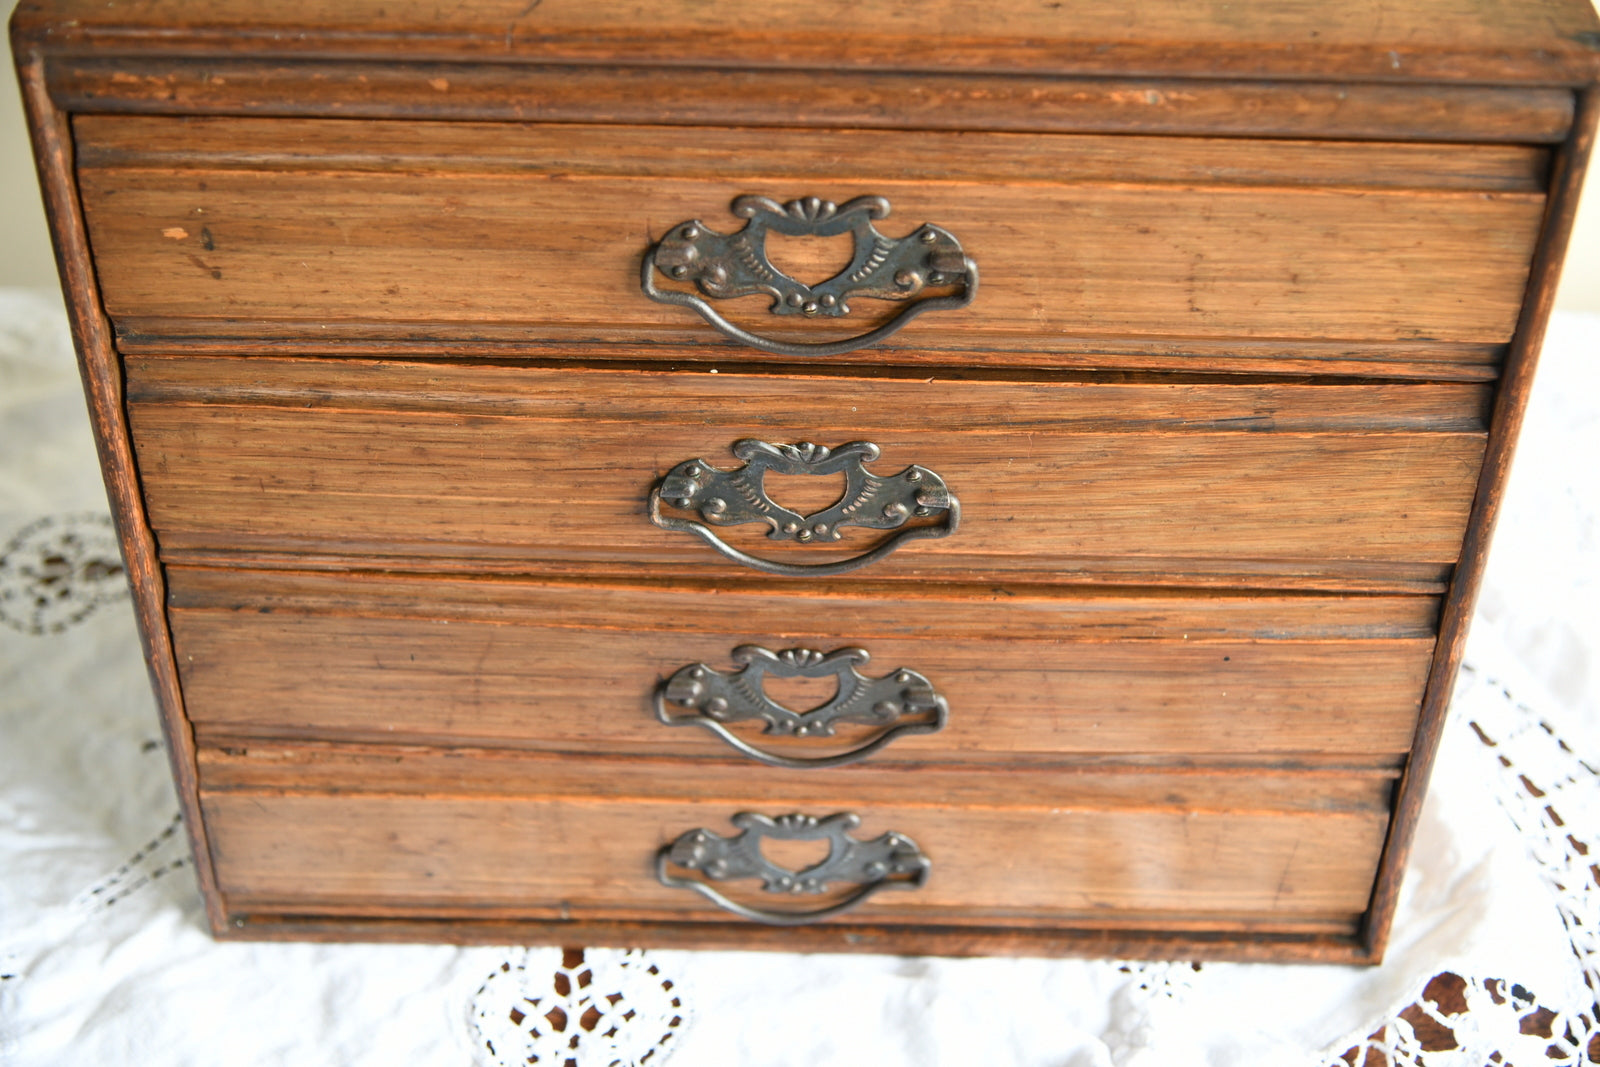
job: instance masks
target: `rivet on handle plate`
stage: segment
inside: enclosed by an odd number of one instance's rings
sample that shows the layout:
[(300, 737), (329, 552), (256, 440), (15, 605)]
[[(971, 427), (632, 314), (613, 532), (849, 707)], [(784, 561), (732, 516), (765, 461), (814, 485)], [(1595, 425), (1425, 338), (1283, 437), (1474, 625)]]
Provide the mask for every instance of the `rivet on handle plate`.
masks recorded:
[[(828, 356), (846, 353), (883, 340), (924, 311), (958, 309), (971, 303), (978, 291), (978, 267), (950, 232), (927, 223), (901, 239), (886, 238), (871, 223), (890, 214), (889, 200), (879, 196), (860, 196), (840, 206), (813, 196), (784, 204), (761, 196), (740, 196), (732, 202), (731, 213), (748, 220), (744, 228), (730, 236), (715, 232), (698, 219), (677, 224), (643, 256), (641, 288), (654, 301), (692, 308), (725, 336), (762, 350), (786, 356)], [(906, 303), (891, 321), (858, 336), (831, 342), (784, 342), (749, 332), (722, 317), (703, 296), (693, 292), (658, 288), (655, 277), (657, 270), (675, 280), (694, 283), (700, 294), (718, 299), (765, 294), (772, 296), (771, 314), (834, 318), (850, 314), (850, 300), (860, 297)], [(774, 268), (765, 250), (768, 231), (795, 236), (829, 237), (851, 232), (855, 241), (852, 259), (842, 271), (813, 287)], [(960, 287), (952, 294), (917, 298), (929, 287)]]
[[(869, 662), (869, 652), (859, 648), (841, 648), (828, 653), (806, 649), (788, 649), (777, 653), (754, 644), (735, 647), (730, 656), (740, 669), (726, 673), (701, 662), (680, 668), (658, 686), (654, 704), (659, 721), (671, 726), (693, 724), (706, 727), (743, 754), (770, 765), (794, 769), (840, 766), (863, 760), (902, 734), (929, 733), (944, 728), (949, 704), (920, 673), (902, 668), (876, 679), (863, 677), (856, 668)], [(729, 731), (725, 723), (763, 719), (766, 734), (808, 738), (833, 736), (835, 724), (843, 722), (887, 727), (866, 743), (846, 752), (825, 756), (785, 756), (758, 748)], [(838, 692), (826, 703), (802, 713), (771, 700), (762, 689), (765, 677), (837, 678)], [(669, 711), (669, 704), (683, 710), (679, 715)]]
[[(795, 577), (825, 576), (848, 572), (881, 559), (907, 540), (948, 537), (958, 529), (961, 507), (942, 479), (928, 468), (913, 465), (887, 478), (867, 471), (864, 464), (879, 457), (880, 449), (871, 442), (852, 442), (833, 449), (814, 444), (785, 445), (744, 438), (733, 445), (732, 452), (747, 465), (733, 471), (721, 470), (702, 459), (681, 461), (654, 487), (649, 498), (649, 519), (660, 528), (695, 533), (728, 559), (767, 573)], [(824, 546), (842, 539), (842, 527), (856, 526), (898, 532), (861, 555), (833, 562), (805, 564), (781, 562), (755, 557), (723, 541), (708, 525), (727, 526), (758, 522), (769, 525), (768, 539)], [(765, 493), (764, 478), (767, 470), (789, 475), (828, 475), (845, 472), (846, 489), (837, 503), (807, 516), (775, 503)], [(697, 513), (700, 521), (663, 513), (662, 504)], [(910, 519), (943, 516), (940, 523), (906, 526)]]
[[(860, 816), (846, 811), (822, 818), (798, 813), (775, 817), (744, 811), (729, 820), (742, 832), (726, 837), (705, 828), (693, 829), (662, 848), (657, 855), (657, 879), (667, 887), (692, 889), (732, 913), (764, 924), (792, 926), (818, 922), (844, 913), (885, 888), (914, 889), (925, 884), (932, 866), (915, 843), (901, 833), (888, 832), (866, 842), (848, 836), (860, 823)], [(763, 891), (770, 894), (799, 895), (826, 893), (835, 882), (860, 882), (860, 888), (838, 903), (809, 911), (769, 910), (730, 900), (705, 880), (671, 874), (672, 865), (699, 872), (710, 881), (760, 877)], [(761, 854), (761, 841), (767, 838), (782, 841), (828, 841), (828, 856), (818, 863), (797, 871), (776, 865)]]

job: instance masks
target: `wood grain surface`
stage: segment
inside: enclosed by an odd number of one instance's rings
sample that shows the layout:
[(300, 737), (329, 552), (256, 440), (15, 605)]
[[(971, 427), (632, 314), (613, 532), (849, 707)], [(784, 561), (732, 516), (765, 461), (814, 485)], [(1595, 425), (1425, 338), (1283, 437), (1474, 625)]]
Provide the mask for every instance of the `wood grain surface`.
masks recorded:
[(20, 43), (33, 47), (273, 56), (380, 55), (386, 58), (598, 61), (632, 63), (788, 66), (818, 69), (985, 70), (1078, 73), (1347, 77), (1353, 80), (1446, 80), (1486, 83), (1582, 84), (1594, 80), (1596, 17), (1584, 0), (1422, 0), (1399, 7), (1376, 0), (1361, 0), (1333, 7), (1281, 0), (1239, 3), (1154, 0), (1134, 7), (1108, 0), (1062, 6), (902, 0), (864, 6), (845, 0), (776, 0), (767, 4), (666, 2), (650, 4), (557, 0), (531, 6), (520, 0), (496, 0), (444, 7), (426, 0), (299, 0), (263, 8), (250, 0), (123, 0), (112, 7), (93, 0), (22, 0), (12, 22)]
[[(1186, 375), (1227, 373), (1251, 377), (1360, 377), (1442, 382), (1491, 382), (1497, 379), (1507, 345), (1425, 341), (1363, 342), (1165, 338), (1056, 338), (1047, 344), (1017, 336), (1010, 350), (910, 348), (898, 335), (856, 356), (851, 372), (867, 376), (927, 369), (938, 374), (981, 372), (1129, 375), (1150, 372)], [(688, 322), (647, 343), (591, 329), (542, 327), (536, 337), (515, 326), (431, 324), (424, 335), (404, 323), (293, 320), (258, 324), (254, 335), (218, 337), (215, 320), (123, 317), (116, 328), (116, 346), (125, 355), (274, 356), (336, 356), (348, 358), (511, 360), (528, 365), (565, 365), (579, 348), (586, 360), (645, 370), (647, 364), (687, 370), (769, 370), (781, 373), (814, 373), (820, 368), (724, 341), (710, 342)]]
[[(301, 171), (425, 174), (550, 173), (578, 177), (694, 178), (730, 175), (833, 181), (909, 180), (974, 182), (996, 180), (1068, 185), (1133, 181), (1143, 184), (1280, 186), (1543, 193), (1548, 176), (1550, 149), (1532, 146), (1525, 130), (1516, 144), (1349, 143), (1326, 139), (1260, 142), (1214, 137), (1092, 136), (1033, 136), (987, 130), (956, 133), (845, 128), (775, 132), (713, 126), (665, 130), (660, 122), (638, 125), (392, 121), (355, 122), (306, 119), (171, 117), (88, 114), (74, 121), (78, 167), (90, 169)], [(741, 160), (755, 142), (757, 158)]]
[[(256, 613), (314, 611), (434, 619), (444, 604), (455, 617), (513, 624), (553, 624), (607, 627), (617, 618), (612, 598), (655, 591), (682, 601), (737, 596), (746, 609), (780, 612), (800, 597), (830, 606), (817, 610), (850, 617), (859, 627), (902, 627), (902, 632), (942, 639), (975, 632), (973, 618), (983, 618), (983, 635), (1000, 642), (1069, 629), (1088, 639), (1157, 639), (1177, 631), (1197, 640), (1234, 638), (1375, 639), (1432, 637), (1437, 623), (1437, 597), (1364, 595), (1324, 596), (1305, 594), (1091, 588), (1066, 592), (1043, 587), (973, 587), (874, 582), (863, 576), (844, 582), (797, 583), (787, 579), (705, 584), (691, 575), (634, 582), (476, 577), (466, 581), (444, 581), (429, 575), (404, 575), (375, 569), (329, 573), (257, 572), (239, 568), (215, 569), (172, 566), (168, 606), (173, 610), (236, 610), (246, 597)], [(701, 610), (631, 616), (627, 627), (675, 633), (722, 632), (723, 621), (703, 631)], [(948, 604), (954, 597), (993, 607), (954, 615), (914, 608), (920, 604)]]
[[(133, 165), (82, 165), (79, 178), (107, 311), (159, 333), (159, 319), (212, 321), (214, 336), (251, 335), (261, 322), (405, 323), (424, 336), (432, 324), (588, 332), (639, 339), (675, 339), (694, 313), (652, 302), (638, 292), (639, 257), (669, 226), (694, 218), (723, 233), (739, 229), (727, 208), (736, 196), (887, 196), (895, 211), (882, 230), (897, 237), (928, 220), (950, 229), (982, 269), (983, 292), (969, 309), (927, 316), (906, 328), (902, 345), (1033, 349), (1061, 337), (1112, 336), (1504, 343), (1512, 333), (1543, 204), (1542, 192), (1494, 188), (1394, 188), (1223, 180), (1172, 182), (1173, 167), (1159, 163), (1148, 181), (1136, 150), (1125, 156), (1125, 174), (1081, 181), (1010, 177), (1003, 166), (935, 181), (915, 164), (906, 175), (894, 159), (925, 158), (917, 134), (887, 138), (866, 167), (852, 164), (828, 131), (746, 130), (742, 149), (699, 177), (651, 160), (677, 157), (683, 131), (634, 129), (609, 149), (603, 135), (573, 144), (555, 161), (531, 145), (523, 162), (480, 149), (481, 170), (451, 171), (415, 160), (429, 134), (418, 129), (410, 141), (413, 159), (380, 169), (388, 127), (347, 124), (296, 124), (295, 168), (241, 169), (206, 164), (212, 153), (253, 157), (257, 124), (216, 122), (198, 159), (174, 131), (162, 166), (147, 152)], [(898, 306), (863, 299), (847, 324), (789, 323), (768, 314), (766, 296), (720, 302), (738, 323), (778, 338), (831, 339), (860, 332)], [(1267, 146), (1219, 144), (1209, 166), (1249, 171)], [(832, 179), (787, 173), (796, 155), (839, 161)], [(443, 127), (434, 157), (459, 156), (467, 130)], [(1350, 176), (1369, 155), (1363, 146), (1338, 170)], [(1063, 154), (1036, 136), (1043, 166)], [(1492, 172), (1504, 149), (1486, 149), (1480, 165)], [(497, 139), (497, 127), (475, 127), (479, 140)]]
[[(761, 790), (729, 804), (686, 801), (565, 804), (558, 800), (203, 794), (203, 805), (216, 835), (220, 884), (230, 908), (306, 911), (346, 903), (369, 915), (381, 907), (424, 915), (441, 905), (534, 918), (725, 918), (696, 894), (657, 885), (651, 867), (659, 845), (698, 826), (726, 831), (729, 814), (759, 808)], [(887, 893), (854, 914), (863, 921), (1035, 920), (1081, 922), (1099, 913), (1159, 912), (1167, 929), (1184, 927), (1182, 919), (1269, 915), (1351, 919), (1364, 908), (1387, 821), (1386, 815), (1201, 815), (1106, 811), (909, 810), (892, 805), (870, 810), (862, 833), (874, 836), (892, 828), (913, 838), (934, 858), (936, 874), (919, 894)], [(819, 799), (810, 806), (828, 815), (835, 809)]]
[[(190, 719), (203, 737), (256, 736), (535, 746), (574, 752), (667, 753), (702, 759), (731, 756), (723, 742), (699, 727), (670, 728), (656, 721), (652, 698), (660, 679), (696, 662), (729, 672), (734, 647), (754, 643), (771, 649), (864, 647), (873, 658), (858, 670), (872, 678), (906, 667), (923, 673), (950, 702), (949, 725), (939, 734), (901, 737), (872, 761), (987, 761), (1102, 755), (1205, 760), (1224, 755), (1327, 756), (1392, 768), (1407, 751), (1432, 651), (1428, 598), (1323, 598), (1130, 595), (1056, 596), (1021, 590), (907, 598), (897, 587), (798, 595), (733, 585), (716, 588), (231, 572), (174, 567), (170, 616)], [(814, 756), (856, 746), (878, 730), (843, 725), (837, 739), (762, 737), (758, 722), (735, 730), (756, 745), (789, 755)], [(801, 710), (828, 699), (827, 685), (801, 690)]]
[[(888, 576), (920, 563), (950, 581), (997, 558), (1039, 565), (1121, 558), (1160, 560), (1168, 579), (1242, 561), (1300, 561), (1317, 573), (1359, 575), (1362, 562), (1449, 565), (1455, 560), (1483, 448), (1483, 387), (1463, 385), (1251, 385), (869, 379), (345, 363), (254, 359), (204, 364), (140, 359), (128, 363), (129, 415), (155, 529), (167, 554), (209, 549), (324, 550), (596, 562), (645, 561), (747, 574), (689, 535), (658, 529), (645, 515), (653, 483), (680, 461), (699, 459), (727, 470), (741, 465), (727, 450), (740, 438), (839, 445), (864, 438), (883, 448), (872, 469), (892, 474), (915, 462), (938, 473), (963, 503), (963, 523), (954, 537), (911, 544), (873, 568)], [(822, 548), (770, 541), (759, 524), (724, 528), (727, 541), (769, 558), (814, 562), (858, 554), (883, 535), (852, 528), (840, 543)]]
[(1395, 767), (1311, 766), (1257, 767), (1244, 774), (1229, 766), (1137, 764), (1099, 766), (1073, 761), (1017, 769), (1014, 776), (976, 765), (906, 763), (814, 770), (754, 767), (737, 756), (694, 763), (597, 752), (587, 761), (575, 761), (563, 755), (465, 746), (299, 742), (268, 739), (237, 746), (204, 746), (198, 758), (207, 791), (257, 794), (334, 792), (381, 795), (544, 798), (579, 804), (619, 799), (655, 803), (677, 800), (731, 804), (751, 800), (753, 789), (772, 804), (804, 805), (820, 798), (837, 805), (867, 807), (892, 803), (913, 811), (955, 808), (1092, 812), (1107, 809), (1191, 813), (1368, 815), (1387, 811), (1389, 791), (1399, 772)]
[(935, 861), (934, 876), (917, 894), (889, 893), (858, 914), (863, 918), (939, 921), (957, 916), (1046, 920), (1110, 909), (1226, 918), (1245, 914), (1350, 918), (1363, 908), (1387, 821), (1389, 780), (1319, 775), (1016, 773), (1008, 776), (955, 772), (890, 775), (866, 771), (813, 775), (621, 760), (607, 775), (565, 760), (526, 756), (433, 757), (381, 747), (362, 757), (336, 747), (323, 750), (337, 765), (324, 780), (337, 783), (337, 796), (317, 788), (317, 750), (270, 746), (236, 756), (207, 749), (201, 763), (206, 813), (216, 835), (221, 885), (234, 908), (376, 904), (425, 913), (429, 905), (462, 905), (535, 917), (720, 916), (696, 896), (656, 885), (651, 868), (658, 847), (696, 826), (730, 833), (726, 818), (737, 811), (861, 812), (863, 839), (891, 829), (907, 834)]
[(493, 65), (287, 59), (143, 57), (139, 56), (52, 55), (46, 71), (51, 95), (64, 108), (89, 113), (361, 118), (755, 127), (828, 127), (881, 130), (1226, 135), (1245, 137), (1314, 137), (1399, 141), (1539, 144), (1560, 142), (1571, 125), (1574, 98), (1564, 89), (1314, 82), (1253, 82), (1158, 78), (1073, 78), (921, 72), (913, 78), (865, 70), (832, 72), (674, 67), (671, 71), (619, 66)]

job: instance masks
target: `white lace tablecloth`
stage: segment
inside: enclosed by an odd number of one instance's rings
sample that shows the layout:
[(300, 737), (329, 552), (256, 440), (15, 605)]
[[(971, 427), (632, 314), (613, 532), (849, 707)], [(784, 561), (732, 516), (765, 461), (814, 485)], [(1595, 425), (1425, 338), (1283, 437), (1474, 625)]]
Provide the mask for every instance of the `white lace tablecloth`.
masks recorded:
[(1387, 963), (1379, 968), (784, 955), (761, 953), (213, 943), (204, 928), (62, 316), (53, 298), (0, 290), (0, 1062), (21, 1067), (67, 1064), (212, 1065), (656, 1065), (1005, 1065), (1042, 1066), (1392, 1063), (1436, 1067), (1600, 1063), (1595, 990), (1600, 989), (1600, 660), (1600, 316), (1558, 315), (1553, 324), (1477, 622), (1409, 870)]

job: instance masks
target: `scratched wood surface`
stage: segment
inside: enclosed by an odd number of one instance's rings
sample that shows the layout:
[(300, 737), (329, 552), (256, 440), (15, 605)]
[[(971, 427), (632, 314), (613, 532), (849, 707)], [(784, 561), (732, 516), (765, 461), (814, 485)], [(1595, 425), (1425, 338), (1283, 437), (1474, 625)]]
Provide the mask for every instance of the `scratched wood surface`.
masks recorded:
[[(161, 319), (211, 321), (214, 336), (251, 335), (259, 322), (405, 323), (425, 337), (431, 325), (519, 326), (529, 334), (675, 339), (686, 324), (709, 341), (721, 337), (688, 309), (653, 303), (638, 290), (640, 257), (670, 226), (693, 218), (722, 233), (740, 228), (727, 207), (739, 195), (889, 198), (895, 213), (881, 228), (896, 238), (929, 221), (953, 232), (983, 272), (980, 297), (970, 308), (927, 316), (905, 328), (901, 344), (913, 347), (1031, 349), (1060, 338), (1111, 336), (1505, 343), (1511, 336), (1543, 207), (1542, 191), (1503, 188), (1504, 149), (1459, 161), (1490, 172), (1472, 189), (1451, 178), (1403, 189), (1353, 182), (1367, 148), (1334, 169), (1349, 185), (1270, 184), (1275, 164), (1258, 169), (1252, 160), (1275, 149), (1252, 141), (1215, 145), (1207, 162), (1216, 179), (1172, 181), (1180, 165), (1156, 164), (1146, 180), (1140, 152), (1128, 150), (1122, 176), (1060, 180), (982, 167), (982, 147), (953, 177), (935, 180), (914, 163), (905, 174), (896, 160), (926, 158), (921, 134), (894, 134), (864, 160), (853, 163), (828, 131), (744, 130), (739, 150), (691, 171), (650, 161), (677, 158), (682, 131), (633, 129), (611, 146), (603, 134), (573, 141), (556, 155), (532, 142), (523, 157), (467, 148), (475, 168), (453, 171), (415, 158), (460, 156), (464, 140), (499, 140), (498, 127), (453, 128), (416, 128), (408, 139), (411, 160), (384, 164), (388, 124), (300, 123), (264, 153), (257, 149), (258, 122), (208, 124), (209, 148), (197, 153), (177, 131), (123, 165), (113, 146), (96, 155), (94, 132), (116, 124), (182, 121), (109, 117), (80, 135), (79, 181), (107, 312), (159, 335)], [(762, 296), (719, 302), (739, 325), (779, 338), (819, 340), (852, 335), (898, 311), (895, 302), (859, 300), (845, 321), (800, 323), (772, 317)], [(829, 162), (833, 178), (787, 173), (796, 154)], [(1034, 169), (1071, 161), (1075, 150), (1040, 145)], [(260, 168), (207, 163), (217, 154), (270, 159)], [(870, 348), (850, 360), (882, 361)]]
[[(900, 380), (367, 364), (253, 359), (197, 365), (179, 359), (128, 362), (128, 410), (154, 527), (169, 558), (207, 549), (425, 553), (438, 556), (660, 563), (748, 576), (693, 536), (653, 526), (645, 509), (652, 485), (677, 463), (697, 459), (726, 470), (742, 465), (727, 450), (743, 437), (782, 443), (874, 441), (883, 451), (871, 469), (890, 476), (916, 463), (937, 473), (962, 502), (961, 526), (952, 537), (911, 543), (872, 569), (889, 576), (920, 563), (923, 576), (958, 580), (991, 559), (1049, 562), (1126, 558), (1160, 561), (1169, 578), (1239, 561), (1299, 561), (1317, 573), (1337, 573), (1367, 561), (1416, 565), (1454, 562), (1484, 444), (1482, 387), (1469, 385), (1261, 386)], [(856, 555), (885, 537), (856, 527), (826, 548), (769, 540), (759, 523), (723, 528), (726, 541), (768, 558), (812, 562)], [(843, 492), (842, 475), (768, 482), (772, 498), (804, 510), (825, 506)]]
[[(606, 774), (559, 759), (506, 755), (465, 758), (379, 748), (366, 753), (269, 745), (234, 755), (208, 748), (201, 757), (203, 803), (214, 831), (220, 884), (234, 906), (246, 910), (292, 901), (302, 908), (368, 902), (426, 910), (430, 904), (513, 910), (531, 917), (701, 913), (711, 920), (722, 916), (697, 896), (656, 884), (652, 868), (658, 847), (697, 826), (732, 833), (726, 819), (736, 811), (860, 812), (862, 839), (894, 829), (914, 839), (936, 865), (927, 886), (913, 894), (892, 893), (857, 915), (862, 919), (1021, 918), (1151, 910), (1215, 918), (1254, 914), (1350, 919), (1363, 909), (1387, 823), (1389, 778), (1330, 775), (1018, 773), (1005, 777), (953, 771), (897, 775), (869, 772), (751, 774), (744, 766), (686, 768), (677, 762), (621, 761)], [(804, 862), (795, 852), (771, 851), (775, 859)], [(317, 789), (318, 780), (336, 784), (338, 796)]]
[(776, 0), (768, 4), (672, 2), (642, 4), (588, 0), (487, 0), (443, 7), (428, 0), (300, 0), (264, 8), (248, 0), (124, 0), (112, 6), (91, 0), (22, 0), (13, 21), (24, 43), (59, 47), (266, 55), (377, 55), (390, 59), (521, 59), (820, 68), (1015, 70), (1049, 73), (1176, 73), (1270, 77), (1336, 76), (1357, 79), (1579, 84), (1594, 79), (1596, 15), (1582, 0), (1420, 0), (1400, 7), (1377, 0), (1356, 0), (1333, 9), (1286, 0), (1240, 3), (1157, 0), (1132, 7), (1109, 0), (1063, 5), (992, 4), (973, 0), (900, 0), (863, 6), (848, 0)]
[[(170, 616), (189, 717), (203, 738), (256, 735), (540, 746), (563, 750), (729, 756), (732, 750), (702, 728), (672, 728), (657, 722), (652, 699), (660, 680), (695, 662), (732, 672), (731, 652), (744, 643), (771, 649), (861, 647), (873, 657), (859, 671), (874, 678), (905, 668), (923, 673), (950, 704), (949, 725), (939, 734), (902, 737), (872, 761), (976, 761), (1098, 755), (1204, 759), (1221, 755), (1340, 757), (1346, 762), (1395, 767), (1408, 748), (1433, 647), (1431, 597), (1330, 598), (1112, 594), (1056, 596), (1024, 591), (907, 597), (897, 588), (831, 589), (820, 595), (787, 595), (781, 588), (632, 585), (233, 572), (172, 567)], [(735, 728), (747, 740), (786, 755), (815, 756), (859, 745), (878, 730), (841, 725), (838, 739), (762, 738), (759, 722)], [(833, 687), (820, 682), (788, 692), (775, 683), (769, 694), (804, 711), (830, 697)]]

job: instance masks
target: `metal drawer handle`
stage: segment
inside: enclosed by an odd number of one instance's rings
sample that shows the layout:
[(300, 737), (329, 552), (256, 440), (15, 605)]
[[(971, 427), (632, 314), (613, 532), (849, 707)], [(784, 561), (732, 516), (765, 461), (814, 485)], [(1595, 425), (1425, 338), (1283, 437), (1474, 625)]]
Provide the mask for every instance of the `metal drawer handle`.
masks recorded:
[[(867, 758), (901, 734), (936, 732), (945, 726), (949, 704), (922, 674), (901, 668), (875, 680), (863, 676), (855, 669), (871, 658), (865, 649), (846, 647), (826, 653), (800, 648), (774, 652), (754, 644), (735, 647), (730, 657), (741, 669), (725, 672), (700, 662), (680, 668), (656, 688), (655, 707), (659, 721), (672, 726), (694, 724), (706, 727), (743, 754), (769, 765), (794, 769), (841, 766)], [(759, 718), (766, 723), (764, 733), (800, 737), (830, 737), (836, 723), (845, 722), (889, 727), (868, 742), (848, 752), (828, 756), (788, 757), (763, 750), (734, 735), (724, 724)], [(768, 698), (762, 687), (767, 675), (782, 678), (837, 678), (838, 691), (829, 701), (809, 711), (797, 712)], [(689, 714), (673, 715), (668, 705), (689, 709)]]
[[(878, 196), (860, 196), (840, 206), (813, 196), (782, 204), (770, 198), (746, 195), (732, 201), (731, 213), (748, 220), (744, 228), (729, 236), (711, 230), (697, 219), (676, 225), (644, 255), (641, 271), (642, 290), (651, 300), (692, 308), (724, 335), (761, 350), (787, 356), (827, 356), (843, 354), (883, 340), (924, 311), (966, 307), (978, 291), (978, 268), (948, 231), (927, 223), (900, 240), (883, 237), (871, 223), (890, 214), (889, 200)], [(700, 292), (715, 299), (770, 294), (772, 314), (835, 318), (850, 314), (849, 300), (858, 296), (907, 303), (892, 320), (864, 334), (833, 342), (783, 342), (748, 332), (725, 319), (700, 294), (658, 288), (654, 282), (657, 270), (676, 280), (694, 282)], [(852, 232), (855, 250), (851, 261), (840, 273), (815, 286), (806, 285), (774, 267), (766, 254), (766, 235), (770, 229), (786, 235), (827, 237)], [(929, 287), (961, 286), (957, 293), (913, 299)]]
[[(848, 572), (883, 558), (904, 541), (947, 537), (958, 529), (960, 504), (937, 473), (915, 464), (888, 478), (870, 473), (863, 465), (879, 457), (880, 448), (871, 442), (852, 442), (833, 449), (809, 443), (785, 445), (744, 438), (733, 445), (732, 452), (747, 465), (732, 471), (717, 469), (702, 459), (680, 462), (653, 489), (649, 498), (649, 519), (660, 528), (695, 533), (727, 558), (765, 573), (796, 577), (826, 576)], [(850, 526), (899, 531), (862, 555), (829, 563), (799, 564), (761, 559), (726, 543), (707, 525), (728, 526), (756, 522), (767, 523), (771, 540), (825, 545), (842, 539), (841, 528)], [(836, 504), (806, 516), (773, 502), (763, 489), (766, 470), (791, 475), (826, 475), (845, 472), (846, 490)], [(662, 503), (697, 513), (701, 521), (663, 514)], [(912, 517), (930, 517), (943, 512), (943, 523), (905, 526)]]
[[(732, 913), (764, 924), (792, 926), (819, 922), (852, 909), (884, 888), (914, 889), (924, 885), (932, 865), (912, 840), (892, 831), (866, 842), (847, 835), (860, 824), (860, 816), (846, 811), (822, 818), (797, 813), (774, 818), (748, 811), (733, 816), (730, 821), (742, 832), (727, 838), (703, 827), (687, 832), (657, 852), (657, 878), (666, 887), (692, 889)], [(671, 864), (699, 872), (712, 881), (761, 877), (764, 892), (789, 895), (817, 894), (827, 891), (833, 882), (858, 882), (862, 886), (841, 902), (807, 912), (760, 909), (728, 899), (706, 881), (669, 874)], [(774, 864), (760, 852), (763, 838), (784, 841), (828, 841), (830, 851), (824, 860), (797, 872)]]

